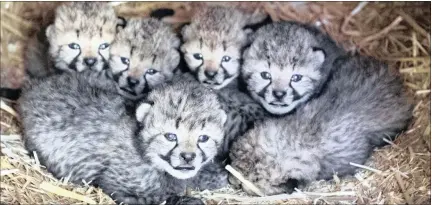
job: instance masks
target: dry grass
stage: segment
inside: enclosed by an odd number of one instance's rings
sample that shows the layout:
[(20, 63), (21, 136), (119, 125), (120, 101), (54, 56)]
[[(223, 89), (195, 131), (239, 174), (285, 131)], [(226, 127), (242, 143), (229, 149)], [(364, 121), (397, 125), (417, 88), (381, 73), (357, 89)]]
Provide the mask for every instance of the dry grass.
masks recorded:
[[(260, 9), (268, 13), (273, 20), (294, 20), (311, 23), (318, 25), (348, 50), (370, 55), (387, 62), (392, 70), (402, 75), (406, 89), (415, 105), (414, 118), (408, 130), (389, 146), (377, 150), (366, 165), (362, 167), (360, 172), (353, 177), (341, 179), (337, 178), (329, 182), (323, 181), (316, 182), (307, 188), (292, 195), (282, 195), (270, 197), (250, 197), (239, 191), (228, 188), (214, 191), (192, 192), (193, 195), (205, 198), (209, 204), (273, 203), (284, 204), (307, 203), (363, 203), (386, 204), (392, 203), (429, 204), (431, 199), (430, 154), (431, 133), (430, 128), (430, 71), (430, 24), (430, 2), (394, 2), (390, 3), (326, 2), (293, 3), (283, 2), (216, 2), (208, 3), (158, 2), (146, 3), (130, 2), (116, 5), (117, 12), (124, 16), (147, 16), (152, 9), (162, 7), (175, 9), (176, 16), (164, 19), (176, 26), (188, 21), (191, 14), (205, 4), (214, 4), (231, 5), (250, 11)], [(37, 159), (30, 159), (23, 147), (20, 135), (19, 118), (13, 110), (13, 102), (1, 102), (0, 124), (1, 130), (1, 203), (77, 203), (94, 202), (102, 204), (114, 202), (99, 189), (88, 186), (80, 186), (72, 185), (65, 180), (56, 180), (38, 164)], [(48, 2), (39, 3), (1, 2), (1, 65), (0, 78), (2, 87), (20, 87), (23, 76), (23, 61), (21, 54), (27, 40), (41, 25), (49, 23), (52, 18), (52, 11), (58, 3)]]

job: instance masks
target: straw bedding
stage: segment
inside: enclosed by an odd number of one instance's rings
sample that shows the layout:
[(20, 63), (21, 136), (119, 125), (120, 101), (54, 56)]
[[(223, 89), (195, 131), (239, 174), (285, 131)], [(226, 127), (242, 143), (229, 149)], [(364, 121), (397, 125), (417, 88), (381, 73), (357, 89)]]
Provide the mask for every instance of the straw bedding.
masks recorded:
[[(241, 9), (252, 11), (259, 9), (269, 14), (274, 21), (285, 20), (294, 20), (315, 24), (328, 33), (349, 51), (354, 51), (373, 56), (388, 63), (391, 70), (400, 73), (404, 80), (405, 87), (415, 105), (413, 121), (406, 132), (388, 146), (376, 150), (368, 163), (360, 168), (360, 172), (352, 177), (340, 179), (336, 177), (331, 181), (319, 181), (292, 195), (283, 195), (268, 197), (252, 197), (228, 187), (220, 190), (199, 192), (191, 191), (193, 196), (202, 197), (209, 204), (269, 203), (276, 204), (316, 203), (323, 204), (367, 203), (382, 204), (394, 203), (421, 204), (430, 204), (431, 196), (431, 165), (430, 146), (431, 142), (430, 111), (430, 81), (430, 34), (431, 26), (430, 17), (431, 2), (387, 2), (383, 3), (333, 2), (205, 2), (150, 2), (144, 3), (130, 2), (114, 4), (119, 15), (127, 17), (136, 16), (146, 17), (154, 8), (172, 8), (175, 12), (175, 16), (163, 19), (177, 27), (183, 23), (188, 22), (191, 14), (202, 6), (217, 4), (237, 7)], [(99, 189), (89, 186), (78, 186), (68, 183), (67, 179), (56, 180), (38, 162), (37, 158), (30, 158), (24, 148), (21, 140), (19, 118), (14, 109), (14, 102), (1, 99), (1, 150), (0, 157), (1, 203), (10, 204), (92, 203), (107, 204), (115, 203)], [(21, 86), (24, 75), (22, 53), (29, 38), (42, 25), (48, 24), (53, 19), (53, 9), (60, 3), (48, 2), (1, 2), (1, 68), (0, 73), (1, 87), (16, 88)]]

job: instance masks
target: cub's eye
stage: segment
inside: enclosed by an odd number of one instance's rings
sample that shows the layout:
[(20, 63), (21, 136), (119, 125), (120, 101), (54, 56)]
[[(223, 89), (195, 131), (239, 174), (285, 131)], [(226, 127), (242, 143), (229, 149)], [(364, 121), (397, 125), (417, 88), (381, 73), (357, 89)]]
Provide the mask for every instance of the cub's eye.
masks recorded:
[(109, 47), (109, 44), (108, 43), (104, 43), (100, 45), (99, 48), (99, 49), (103, 50)]
[(227, 62), (231, 60), (231, 57), (227, 56), (223, 56), (222, 60), (223, 62)]
[(198, 142), (205, 142), (209, 140), (209, 136), (207, 135), (201, 135), (200, 137), (199, 135)]
[(129, 59), (124, 57), (120, 57), (121, 60), (123, 64), (128, 65), (129, 65), (130, 61)]
[(167, 140), (170, 141), (176, 141), (177, 140), (177, 136), (175, 134), (171, 133), (167, 133), (164, 135)]
[(154, 69), (148, 69), (146, 72), (147, 74), (152, 75), (156, 74), (158, 71)]
[(193, 54), (193, 57), (197, 60), (202, 60), (203, 58), (202, 54), (198, 53), (194, 53), (196, 54)]
[(293, 76), (292, 74), (291, 81), (293, 82), (297, 82), (301, 80), (303, 76), (298, 74), (294, 74)]
[(271, 74), (268, 72), (263, 71), (265, 72), (261, 72), (261, 76), (263, 79), (270, 80), (271, 78)]
[(75, 50), (78, 49), (80, 49), (80, 46), (76, 43), (72, 43), (68, 44), (68, 47)]

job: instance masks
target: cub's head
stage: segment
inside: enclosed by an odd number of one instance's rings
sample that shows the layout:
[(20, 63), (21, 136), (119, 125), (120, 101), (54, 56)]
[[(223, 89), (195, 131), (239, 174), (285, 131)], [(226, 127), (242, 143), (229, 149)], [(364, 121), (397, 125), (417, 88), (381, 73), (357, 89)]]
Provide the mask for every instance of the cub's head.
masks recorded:
[(116, 26), (125, 22), (117, 18), (113, 8), (107, 4), (95, 2), (71, 2), (58, 7), (56, 13), (55, 22), (49, 26), (46, 31), (46, 35), (50, 44), (50, 48), (49, 52), (55, 64), (56, 68), (66, 71), (76, 71), (80, 72), (84, 70), (89, 69), (97, 71), (101, 71), (106, 65), (106, 63), (109, 58), (109, 53), (110, 45), (114, 38), (116, 31)]
[(248, 44), (248, 35), (252, 31), (242, 29), (249, 24), (264, 19), (265, 15), (248, 15), (234, 9), (221, 7), (207, 7), (197, 12), (193, 17), (190, 25), (186, 25), (182, 31), (182, 35), (184, 43), (181, 47), (181, 51), (184, 55), (185, 60), (190, 70), (195, 74), (198, 81), (206, 85), (215, 89), (219, 89), (224, 87), (239, 75), (240, 67), (241, 52), (242, 48)]
[(124, 29), (120, 30), (111, 46), (109, 65), (113, 79), (117, 82), (118, 90), (124, 96), (135, 99), (143, 96), (158, 85), (170, 80), (180, 61), (180, 56), (178, 50), (180, 41), (172, 30), (167, 24), (155, 19), (130, 19)]
[(137, 109), (136, 114), (138, 121), (143, 125), (139, 135), (143, 148), (145, 157), (149, 158), (154, 165), (159, 169), (167, 172), (174, 177), (181, 179), (185, 179), (195, 176), (202, 166), (209, 162), (217, 153), (218, 148), (223, 141), (224, 133), (223, 127), (226, 120), (226, 115), (218, 101), (216, 96), (210, 89), (200, 85), (196, 82), (192, 81), (184, 81), (171, 84), (165, 84), (157, 88), (150, 93), (147, 100), (152, 103), (142, 103)]
[(294, 109), (301, 103), (306, 101), (314, 94), (319, 92), (330, 71), (330, 64), (341, 51), (329, 38), (314, 28), (296, 23), (286, 22), (274, 23), (263, 27), (255, 33), (254, 40), (250, 48), (246, 49), (243, 56), (244, 60), (244, 64), (242, 68), (242, 76), (252, 97), (259, 102), (265, 109), (271, 113), (280, 115), (288, 113)]

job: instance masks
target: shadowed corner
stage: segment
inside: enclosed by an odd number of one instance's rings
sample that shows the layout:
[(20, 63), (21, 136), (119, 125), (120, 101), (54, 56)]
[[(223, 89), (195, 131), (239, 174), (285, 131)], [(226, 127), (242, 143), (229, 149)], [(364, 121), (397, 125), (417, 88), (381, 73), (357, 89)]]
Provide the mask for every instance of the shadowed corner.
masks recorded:
[(289, 179), (285, 182), (280, 184), (279, 187), (280, 187), (285, 190), (286, 193), (291, 194), (295, 191), (296, 188), (300, 188), (301, 184), (303, 183), (305, 183), (300, 180), (294, 179)]
[(14, 101), (18, 100), (19, 96), (20, 97), (22, 90), (18, 88), (18, 89), (7, 88), (1, 87), (0, 90), (0, 97), (3, 98), (5, 98)]
[(161, 19), (165, 17), (172, 16), (176, 13), (175, 12), (173, 9), (165, 8), (161, 8), (159, 9), (154, 10), (150, 13), (150, 17), (155, 18), (160, 20)]

